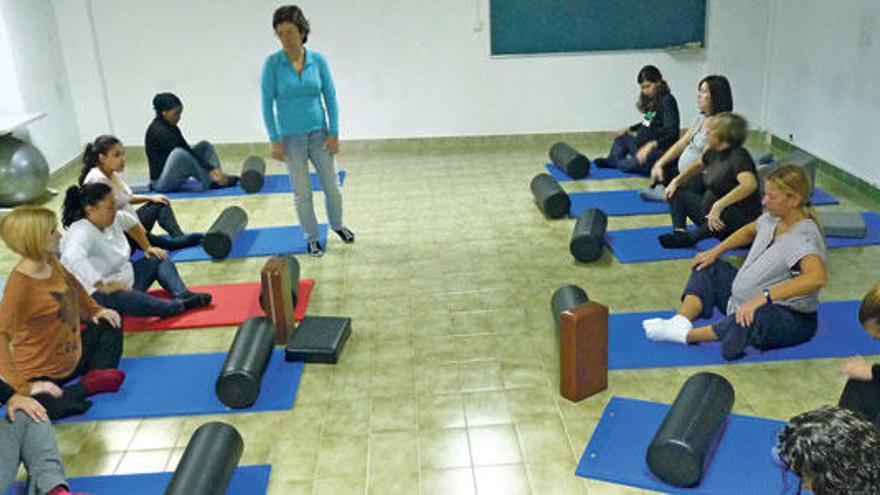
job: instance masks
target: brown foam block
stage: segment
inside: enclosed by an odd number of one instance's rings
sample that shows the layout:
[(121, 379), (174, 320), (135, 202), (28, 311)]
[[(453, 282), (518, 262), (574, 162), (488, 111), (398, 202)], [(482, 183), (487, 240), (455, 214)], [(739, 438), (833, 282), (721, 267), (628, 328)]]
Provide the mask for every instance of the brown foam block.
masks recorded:
[(285, 351), (285, 360), (290, 361), (298, 361), (333, 364), (337, 363), (338, 359), (351, 332), (351, 319), (346, 317), (306, 316), (289, 339)]
[(591, 301), (577, 306), (560, 314), (560, 395), (573, 402), (578, 402), (607, 388), (608, 378), (608, 307)]
[(298, 284), (300, 280), (292, 280), (290, 271), (286, 260), (281, 257), (272, 257), (266, 262), (261, 271), (261, 286), (260, 301), (263, 309), (276, 328), (276, 336), (275, 341), (276, 345), (284, 345), (289, 339), (295, 328), (294, 314), (296, 303), (293, 297), (294, 293), (293, 284)]

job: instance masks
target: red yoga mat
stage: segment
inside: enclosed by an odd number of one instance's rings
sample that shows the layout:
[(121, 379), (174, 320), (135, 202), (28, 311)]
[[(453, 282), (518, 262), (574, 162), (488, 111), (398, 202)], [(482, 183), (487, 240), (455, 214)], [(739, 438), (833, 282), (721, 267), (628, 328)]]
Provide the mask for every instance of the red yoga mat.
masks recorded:
[[(192, 292), (207, 292), (213, 295), (212, 305), (188, 311), (180, 315), (164, 319), (156, 317), (124, 317), (124, 331), (132, 332), (170, 330), (239, 325), (249, 317), (265, 315), (259, 303), (260, 283), (256, 282), (190, 287)], [(309, 299), (315, 282), (314, 279), (301, 279), (299, 283), (298, 299), (294, 315), (295, 321), (302, 321), (305, 315)], [(163, 289), (156, 289), (148, 292), (156, 297), (171, 298)]]

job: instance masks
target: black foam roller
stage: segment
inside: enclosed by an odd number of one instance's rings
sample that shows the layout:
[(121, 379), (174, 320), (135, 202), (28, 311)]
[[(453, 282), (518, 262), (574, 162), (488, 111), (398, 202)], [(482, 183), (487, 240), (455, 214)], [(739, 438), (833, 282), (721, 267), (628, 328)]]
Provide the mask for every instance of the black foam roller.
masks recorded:
[[(298, 294), (300, 275), (300, 265), (294, 254), (282, 254), (276, 256), (283, 258), (286, 262), (290, 278), (292, 304), (295, 309), (298, 299)], [(260, 297), (260, 302), (261, 308), (268, 313), (268, 307), (262, 287), (261, 286)]]
[(215, 391), (219, 400), (231, 408), (245, 408), (251, 406), (259, 396), (262, 378), (271, 356), (274, 347), (276, 335), (275, 327), (267, 317), (251, 317), (243, 323), (238, 329), (228, 352), (227, 357), (215, 384)]
[(733, 387), (724, 377), (713, 373), (701, 372), (691, 376), (684, 384), (647, 450), (646, 461), (651, 472), (667, 483), (680, 487), (692, 487), (699, 484), (722, 435), (734, 402), (735, 394)]
[(559, 142), (550, 147), (549, 154), (552, 163), (570, 177), (574, 179), (580, 179), (588, 176), (590, 167), (590, 162), (588, 158), (566, 143)]
[(571, 205), (569, 196), (552, 176), (546, 173), (542, 173), (535, 176), (530, 183), (530, 188), (539, 208), (547, 217), (555, 219), (565, 217), (568, 213)]
[(254, 193), (260, 191), (264, 185), (266, 164), (264, 160), (258, 156), (250, 156), (245, 161), (242, 167), (239, 183), (243, 190), (247, 193)]
[(573, 229), (569, 247), (572, 255), (576, 260), (583, 262), (591, 262), (595, 261), (601, 257), (604, 244), (604, 237), (607, 227), (608, 217), (602, 210), (595, 208), (590, 208), (580, 215)]
[(235, 206), (231, 206), (224, 209), (209, 229), (203, 238), (202, 245), (206, 252), (214, 259), (223, 259), (227, 257), (231, 250), (234, 239), (247, 226), (248, 220), (247, 213), (241, 207)]
[(244, 447), (243, 439), (237, 430), (229, 424), (218, 422), (210, 422), (202, 425), (194, 432), (165, 491), (165, 495), (221, 494), (226, 493), (229, 482), (240, 460)]
[(588, 301), (587, 293), (581, 288), (575, 285), (564, 285), (555, 290), (551, 298), (551, 312), (557, 327), (559, 326), (562, 312), (569, 310)]

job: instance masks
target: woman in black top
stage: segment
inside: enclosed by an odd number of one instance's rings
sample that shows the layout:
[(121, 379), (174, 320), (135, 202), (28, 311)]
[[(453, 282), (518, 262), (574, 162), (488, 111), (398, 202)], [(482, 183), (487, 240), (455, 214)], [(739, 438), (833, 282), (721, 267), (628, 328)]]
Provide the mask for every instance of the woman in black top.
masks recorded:
[[(709, 126), (707, 149), (698, 163), (670, 181), (666, 191), (670, 203), (673, 232), (659, 236), (660, 244), (667, 248), (688, 247), (705, 238), (714, 236), (722, 240), (743, 226), (756, 220), (762, 211), (761, 199), (758, 190), (756, 166), (748, 151), (743, 147), (747, 131), (747, 122), (739, 115), (726, 112), (713, 116)], [(702, 194), (680, 187), (697, 173), (701, 174), (704, 190)], [(688, 218), (698, 227), (689, 233), (685, 226)]]
[[(839, 401), (839, 406), (858, 412), (880, 426), (880, 364), (871, 364), (861, 357), (853, 357), (841, 364), (840, 372), (849, 379), (843, 391)], [(865, 331), (874, 338), (880, 339), (880, 284), (875, 284), (869, 290), (862, 300), (859, 310), (859, 320)]]
[[(641, 91), (637, 107), (644, 115), (642, 121), (619, 131), (607, 158), (595, 159), (595, 165), (599, 167), (616, 168), (624, 171), (648, 173), (655, 162), (678, 140), (680, 133), (680, 119), (677, 103), (662, 75), (656, 67), (649, 65), (639, 71), (637, 78)], [(668, 165), (671, 170), (663, 175), (670, 178), (675, 175), (677, 162), (672, 160)]]
[(146, 131), (145, 140), (145, 150), (148, 157), (151, 189), (160, 192), (171, 192), (180, 190), (181, 186), (189, 177), (193, 177), (200, 183), (203, 190), (233, 186), (237, 184), (237, 177), (226, 175), (222, 170), (220, 162), (213, 145), (206, 141), (202, 141), (191, 147), (184, 138), (178, 126), (183, 109), (182, 101), (175, 94), (166, 92), (155, 95), (153, 99), (153, 105), (156, 115)]

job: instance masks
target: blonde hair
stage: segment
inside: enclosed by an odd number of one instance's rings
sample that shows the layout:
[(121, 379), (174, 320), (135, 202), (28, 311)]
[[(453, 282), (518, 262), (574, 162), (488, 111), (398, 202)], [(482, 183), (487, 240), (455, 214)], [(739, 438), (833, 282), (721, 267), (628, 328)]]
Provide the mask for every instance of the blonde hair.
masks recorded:
[(859, 320), (862, 326), (872, 337), (880, 339), (880, 283), (873, 285), (868, 291), (862, 300), (859, 310)]
[(809, 177), (803, 168), (797, 165), (791, 164), (785, 164), (774, 170), (766, 177), (765, 181), (773, 184), (779, 191), (788, 196), (797, 195), (801, 198), (800, 206), (808, 217), (823, 231), (816, 212), (812, 206), (810, 200), (812, 189), (812, 185)]
[(54, 212), (44, 207), (38, 206), (25, 205), (17, 207), (10, 213), (0, 220), (0, 237), (11, 250), (24, 257), (35, 260), (41, 260), (45, 255), (45, 242), (50, 233), (57, 228), (57, 218)]
[(722, 112), (712, 116), (711, 125), (713, 130), (720, 140), (729, 144), (733, 147), (738, 147), (744, 144), (747, 136), (748, 126), (746, 119), (739, 115), (731, 112)]

